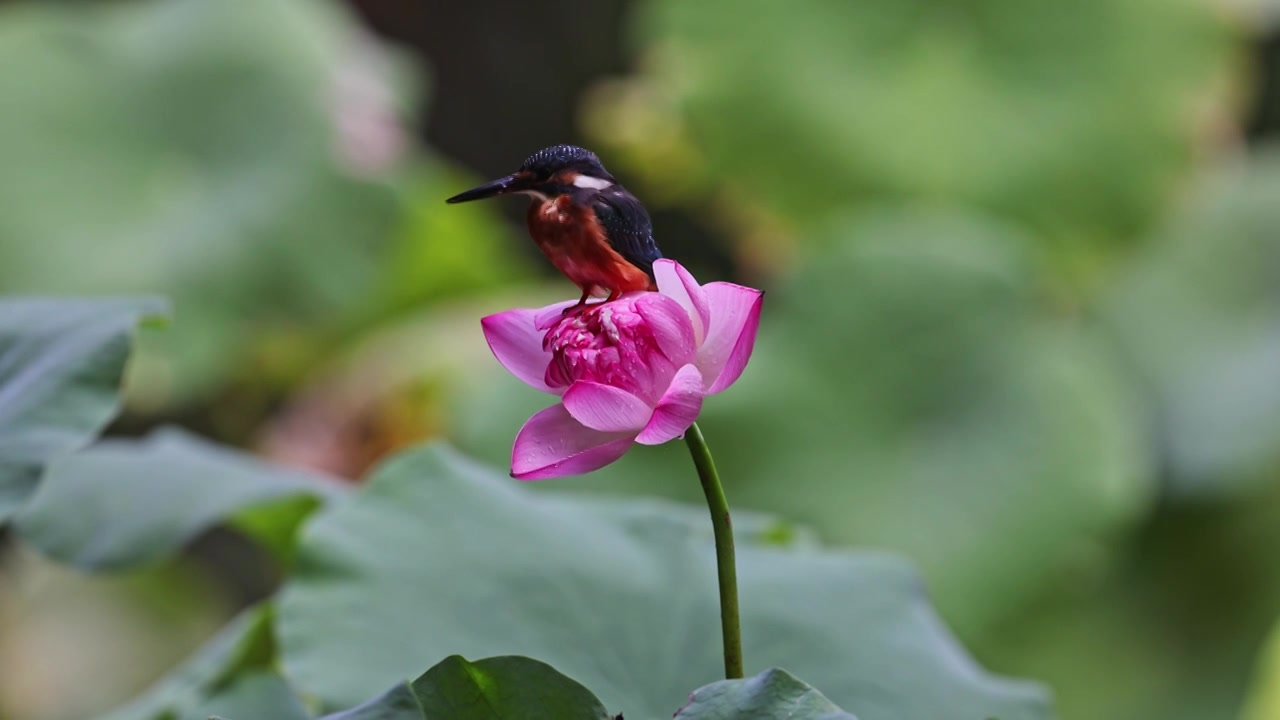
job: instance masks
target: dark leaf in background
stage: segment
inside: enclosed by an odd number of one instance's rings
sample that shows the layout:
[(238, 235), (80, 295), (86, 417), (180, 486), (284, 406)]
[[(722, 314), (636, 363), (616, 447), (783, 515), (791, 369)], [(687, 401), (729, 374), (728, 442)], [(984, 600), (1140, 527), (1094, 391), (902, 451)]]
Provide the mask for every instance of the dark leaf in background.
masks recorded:
[(1214, 495), (1255, 479), (1280, 458), (1280, 204), (1280, 154), (1273, 150), (1249, 160), (1231, 164), (1205, 179), (1189, 206), (1170, 220), (1147, 250), (1132, 263), (1101, 307), (1115, 334), (1115, 341), (1133, 364), (1150, 395), (1173, 491), (1185, 496)]
[[(519, 654), (540, 658), (589, 687), (613, 710), (636, 720), (665, 717), (686, 701), (690, 688), (715, 680), (722, 672), (713, 548), (705, 532), (691, 525), (696, 514), (655, 514), (651, 523), (637, 513), (563, 495), (529, 493), (515, 482), (439, 447), (404, 454), (383, 466), (360, 494), (316, 517), (304, 532), (295, 574), (279, 599), (278, 626), (284, 670), (302, 694), (315, 697), (327, 708), (352, 707), (439, 656)], [(928, 606), (916, 577), (902, 561), (883, 555), (820, 551), (807, 544), (791, 547), (744, 542), (738, 553), (745, 651), (749, 667), (785, 666), (802, 675), (863, 720), (927, 717), (936, 720), (997, 716), (1005, 720), (1048, 718), (1046, 697), (1038, 686), (987, 675), (958, 645)], [(352, 662), (353, 647), (361, 647), (360, 662)]]
[(164, 304), (158, 300), (136, 299), (68, 300), (52, 299), (0, 299), (0, 525), (15, 513), (35, 488), (44, 464), (57, 456), (87, 444), (108, 424), (119, 408), (120, 386), (137, 324), (143, 320), (166, 312)]

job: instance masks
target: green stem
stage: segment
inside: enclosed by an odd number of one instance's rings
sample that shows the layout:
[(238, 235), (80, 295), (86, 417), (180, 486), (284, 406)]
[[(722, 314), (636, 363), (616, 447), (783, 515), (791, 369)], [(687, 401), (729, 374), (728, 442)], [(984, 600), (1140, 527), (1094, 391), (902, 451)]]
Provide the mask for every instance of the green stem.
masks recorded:
[(725, 671), (726, 679), (744, 678), (733, 534), (729, 506), (709, 449), (699, 428), (695, 422), (686, 432), (685, 439), (688, 446), (705, 494), (711, 516), (717, 559)]

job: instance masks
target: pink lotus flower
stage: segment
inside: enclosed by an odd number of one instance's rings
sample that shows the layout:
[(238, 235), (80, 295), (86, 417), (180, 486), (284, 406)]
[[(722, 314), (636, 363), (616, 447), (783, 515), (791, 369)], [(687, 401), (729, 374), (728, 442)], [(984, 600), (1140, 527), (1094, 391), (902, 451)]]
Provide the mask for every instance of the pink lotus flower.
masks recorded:
[(611, 302), (595, 303), (565, 315), (573, 300), (538, 309), (517, 309), (484, 317), (483, 332), (496, 358), (511, 373), (534, 388), (560, 396), (561, 402), (534, 414), (519, 431), (512, 452), (512, 477), (529, 480), (587, 473), (619, 459), (633, 443), (656, 445), (681, 437), (699, 415), (704, 396), (725, 390), (739, 378), (753, 350), (763, 296), (761, 291), (729, 283), (715, 282), (702, 286), (677, 262), (663, 259), (653, 265), (659, 291), (631, 293)]

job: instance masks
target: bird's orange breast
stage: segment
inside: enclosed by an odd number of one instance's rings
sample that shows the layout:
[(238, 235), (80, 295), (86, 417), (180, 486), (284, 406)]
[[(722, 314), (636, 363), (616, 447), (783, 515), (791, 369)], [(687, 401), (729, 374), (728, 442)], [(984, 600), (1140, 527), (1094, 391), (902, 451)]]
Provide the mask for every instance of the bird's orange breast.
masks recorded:
[(624, 258), (611, 246), (604, 231), (592, 210), (577, 204), (567, 195), (553, 199), (532, 202), (528, 212), (527, 221), (530, 235), (543, 253), (564, 275), (585, 291), (598, 295), (603, 290), (619, 293), (650, 289), (651, 281), (647, 273)]

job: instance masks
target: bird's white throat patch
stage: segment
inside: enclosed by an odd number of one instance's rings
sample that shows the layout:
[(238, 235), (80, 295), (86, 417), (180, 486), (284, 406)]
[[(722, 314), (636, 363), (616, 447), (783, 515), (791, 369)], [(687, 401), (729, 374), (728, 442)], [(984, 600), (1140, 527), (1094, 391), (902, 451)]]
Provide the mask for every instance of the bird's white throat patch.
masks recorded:
[(586, 175), (579, 174), (574, 178), (573, 183), (574, 187), (602, 190), (615, 184), (611, 181)]

